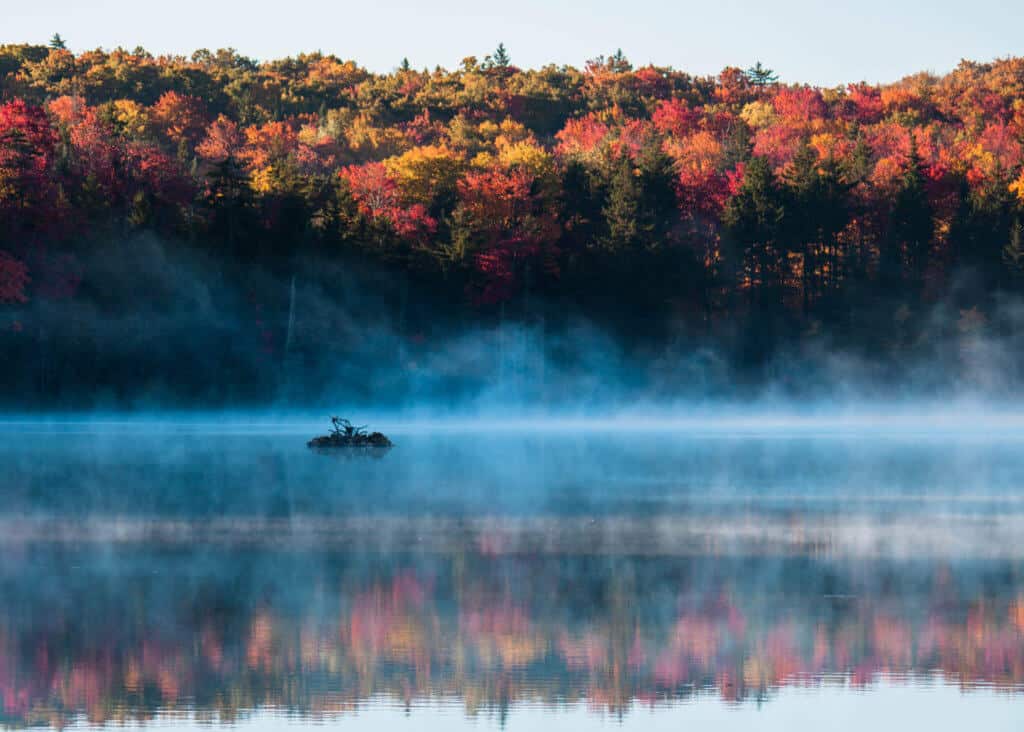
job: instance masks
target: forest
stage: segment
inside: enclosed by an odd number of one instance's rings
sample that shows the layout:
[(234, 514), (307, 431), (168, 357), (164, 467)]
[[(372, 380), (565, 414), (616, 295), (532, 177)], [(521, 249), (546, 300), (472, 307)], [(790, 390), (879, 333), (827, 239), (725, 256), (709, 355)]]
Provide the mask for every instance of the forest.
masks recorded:
[[(946, 76), (921, 72), (891, 84), (821, 88), (784, 81), (760, 62), (706, 78), (655, 66), (635, 67), (620, 51), (573, 67), (517, 68), (503, 44), (483, 59), (468, 56), (457, 69), (416, 69), (403, 59), (391, 73), (372, 73), (350, 60), (320, 53), (260, 62), (229, 49), (197, 51), (190, 56), (154, 56), (141, 48), (72, 53), (58, 34), (48, 45), (0, 45), (0, 345), (26, 373), (5, 368), (4, 393), (56, 395), (77, 376), (84, 388), (101, 372), (122, 380), (106, 341), (72, 318), (165, 309), (181, 293), (152, 287), (132, 269), (144, 264), (159, 269), (179, 257), (202, 262), (210, 291), (232, 290), (235, 351), (243, 329), (262, 360), (280, 363), (293, 347), (315, 360), (316, 345), (295, 335), (295, 277), (320, 277), (323, 291), (330, 292), (329, 272), (343, 271), (369, 292), (399, 339), (413, 349), (459, 327), (514, 321), (556, 326), (578, 316), (647, 354), (661, 343), (727, 343), (737, 364), (764, 364), (783, 346), (818, 339), (877, 358), (901, 359), (949, 336), (992, 336), (1013, 328), (1012, 304), (1024, 288), (1024, 58), (962, 63)], [(238, 353), (216, 359), (210, 370), (237, 367)], [(331, 339), (336, 327), (327, 322), (317, 338)]]

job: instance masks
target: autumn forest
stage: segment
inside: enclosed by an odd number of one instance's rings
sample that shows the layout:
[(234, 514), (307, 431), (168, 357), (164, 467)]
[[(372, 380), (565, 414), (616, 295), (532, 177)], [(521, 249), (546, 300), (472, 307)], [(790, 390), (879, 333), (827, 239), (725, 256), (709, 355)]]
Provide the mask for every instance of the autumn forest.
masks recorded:
[[(71, 53), (58, 35), (47, 45), (0, 45), (0, 346), (37, 366), (31, 377), (9, 379), (6, 391), (53, 395), (62, 378), (61, 355), (73, 348), (76, 373), (118, 373), (97, 333), (66, 323), (68, 312), (123, 313), (161, 296), (133, 277), (130, 267), (118, 271), (105, 253), (110, 242), (160, 241), (161, 249), (133, 248), (130, 262), (149, 255), (201, 257), (217, 273), (208, 286), (234, 288), (251, 349), (269, 364), (304, 346), (295, 306), (296, 273), (326, 278), (327, 267), (301, 268), (299, 261), (331, 262), (378, 294), (399, 339), (414, 349), (456, 324), (555, 323), (582, 316), (640, 350), (666, 343), (728, 343), (738, 363), (763, 364), (783, 345), (821, 339), (879, 357), (897, 358), (940, 334), (986, 336), (1007, 328), (1007, 306), (1024, 288), (1024, 58), (963, 63), (945, 76), (921, 73), (891, 84), (817, 88), (783, 79), (762, 63), (702, 78), (669, 68), (635, 67), (620, 51), (573, 67), (518, 68), (505, 46), (453, 69), (416, 69), (404, 60), (389, 74), (370, 73), (355, 62), (317, 53), (261, 63), (229, 50), (159, 58), (141, 49)], [(287, 284), (272, 291), (252, 284), (255, 269)], [(231, 368), (230, 354), (209, 369)]]

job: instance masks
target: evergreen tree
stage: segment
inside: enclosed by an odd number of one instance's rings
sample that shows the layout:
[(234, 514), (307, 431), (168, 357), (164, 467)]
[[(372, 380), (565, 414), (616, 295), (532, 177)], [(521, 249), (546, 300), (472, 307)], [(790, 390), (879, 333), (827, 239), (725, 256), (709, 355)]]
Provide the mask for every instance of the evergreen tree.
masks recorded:
[(601, 235), (602, 213), (603, 201), (597, 176), (588, 171), (585, 165), (578, 161), (569, 161), (561, 178), (562, 201), (567, 218), (566, 223), (565, 240), (572, 250), (580, 251), (599, 239)]
[(745, 241), (774, 241), (778, 238), (784, 218), (784, 209), (780, 190), (767, 158), (758, 156), (751, 159), (746, 168), (743, 181), (737, 194), (730, 199), (723, 214), (723, 218), (731, 233)]
[(65, 40), (61, 37), (59, 33), (55, 33), (52, 37), (49, 42), (49, 48), (57, 50), (66, 50), (66, 45)]
[(1006, 284), (1006, 276), (1011, 272), (1006, 267), (1006, 252), (1003, 244), (1013, 239), (1013, 228), (1018, 221), (1016, 198), (1010, 190), (1011, 177), (1007, 172), (996, 169), (988, 178), (972, 189), (964, 180), (960, 195), (960, 205), (950, 236), (957, 265), (980, 279), (979, 284), (987, 292)]
[(247, 178), (239, 162), (232, 156), (228, 156), (210, 170), (207, 176), (208, 187), (206, 201), (210, 214), (210, 228), (227, 246), (228, 250), (232, 251), (244, 241), (251, 226), (252, 197)]
[(851, 187), (867, 180), (873, 170), (872, 149), (859, 131), (856, 137), (856, 144), (851, 154), (844, 162), (839, 171), (842, 180)]
[(666, 244), (675, 223), (679, 220), (675, 188), (677, 180), (672, 159), (663, 149), (659, 141), (655, 137), (651, 143), (643, 146), (637, 156), (636, 164), (638, 169), (636, 177), (639, 201), (638, 218), (638, 232), (642, 244), (648, 247), (655, 247)]
[(924, 275), (934, 230), (931, 206), (926, 194), (920, 158), (915, 144), (911, 145), (910, 162), (890, 211), (888, 230), (880, 252), (879, 273), (882, 286), (897, 288), (902, 283), (906, 285), (906, 294), (913, 296), (919, 294), (924, 281)]
[(737, 194), (730, 199), (723, 213), (723, 219), (730, 237), (740, 247), (742, 254), (742, 266), (745, 271), (752, 298), (755, 284), (766, 290), (775, 289), (779, 283), (780, 268), (778, 253), (778, 245), (785, 217), (785, 208), (783, 196), (767, 159), (755, 156), (747, 165), (743, 182)]
[(785, 174), (785, 182), (789, 190), (792, 209), (802, 211), (805, 215), (790, 218), (786, 237), (794, 244), (804, 243), (816, 236), (815, 211), (811, 208), (818, 194), (818, 184), (817, 153), (804, 139), (793, 157), (792, 161)]
[(491, 58), (494, 66), (501, 69), (507, 68), (511, 64), (511, 59), (503, 43), (500, 43)]
[(749, 68), (744, 72), (752, 85), (759, 87), (763, 87), (768, 86), (777, 82), (778, 78), (774, 71), (763, 66), (759, 60), (756, 65)]
[(805, 140), (794, 156), (785, 179), (788, 193), (786, 205), (788, 210), (800, 212), (799, 216), (787, 217), (784, 238), (790, 249), (802, 254), (802, 284), (805, 312), (813, 299), (822, 294), (826, 286), (837, 284), (840, 261), (836, 251), (835, 239), (850, 217), (845, 204), (845, 194), (849, 188), (841, 183), (839, 169), (832, 158), (820, 162), (817, 153)]
[(605, 204), (602, 210), (606, 230), (601, 243), (610, 250), (616, 251), (632, 247), (638, 240), (638, 211), (640, 199), (640, 192), (631, 162), (624, 157), (615, 168), (608, 184)]

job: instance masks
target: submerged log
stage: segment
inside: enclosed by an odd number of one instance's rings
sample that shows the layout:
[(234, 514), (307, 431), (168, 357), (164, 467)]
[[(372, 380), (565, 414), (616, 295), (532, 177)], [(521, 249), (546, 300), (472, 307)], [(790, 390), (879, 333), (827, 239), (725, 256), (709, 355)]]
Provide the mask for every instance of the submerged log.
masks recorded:
[(365, 426), (355, 426), (347, 419), (331, 417), (332, 429), (330, 434), (312, 439), (306, 445), (311, 448), (389, 448), (394, 445), (389, 438), (380, 432), (367, 433)]

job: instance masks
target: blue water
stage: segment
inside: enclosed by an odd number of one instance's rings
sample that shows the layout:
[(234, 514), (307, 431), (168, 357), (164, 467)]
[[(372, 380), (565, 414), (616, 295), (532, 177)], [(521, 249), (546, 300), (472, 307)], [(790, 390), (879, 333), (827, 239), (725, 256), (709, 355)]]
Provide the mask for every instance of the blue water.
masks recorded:
[(1018, 729), (1024, 724), (1024, 467), (1020, 441), (1004, 430), (1000, 435), (791, 428), (698, 431), (678, 429), (599, 430), (388, 426), (397, 447), (378, 456), (312, 453), (303, 444), (315, 427), (266, 424), (21, 424), (0, 426), (0, 720), (7, 726), (237, 726), (265, 729), (340, 721), (350, 728), (669, 728), (711, 724), (729, 729), (963, 728)]

